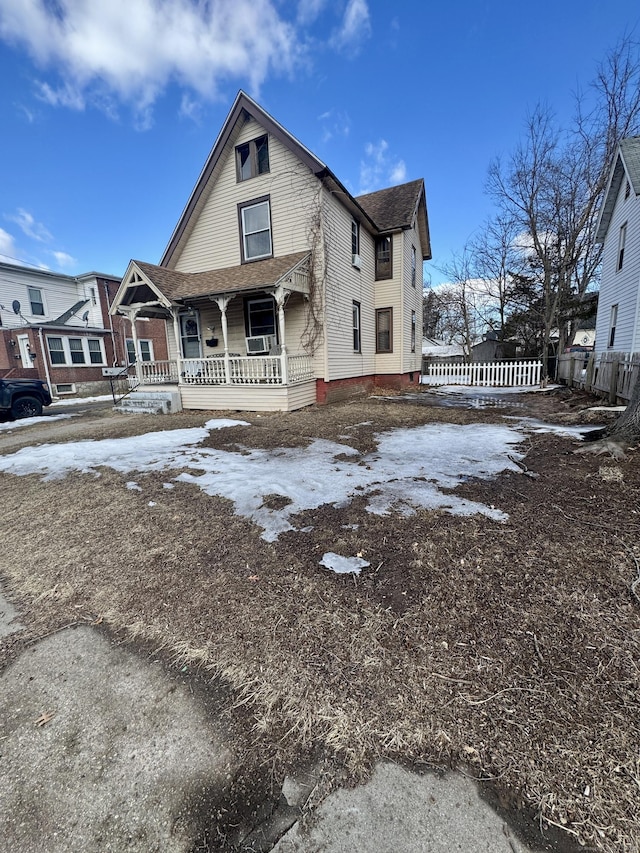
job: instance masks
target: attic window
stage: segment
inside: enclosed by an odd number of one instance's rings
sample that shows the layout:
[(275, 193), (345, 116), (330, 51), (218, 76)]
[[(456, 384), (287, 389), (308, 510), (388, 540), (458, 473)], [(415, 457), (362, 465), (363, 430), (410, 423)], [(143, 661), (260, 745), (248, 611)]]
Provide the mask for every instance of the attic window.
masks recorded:
[(264, 174), (269, 173), (270, 169), (269, 159), (268, 136), (264, 135), (241, 145), (236, 147), (236, 158), (237, 180), (239, 182)]
[(627, 179), (625, 189), (625, 201), (628, 197), (629, 199), (631, 189), (630, 187), (630, 183)]

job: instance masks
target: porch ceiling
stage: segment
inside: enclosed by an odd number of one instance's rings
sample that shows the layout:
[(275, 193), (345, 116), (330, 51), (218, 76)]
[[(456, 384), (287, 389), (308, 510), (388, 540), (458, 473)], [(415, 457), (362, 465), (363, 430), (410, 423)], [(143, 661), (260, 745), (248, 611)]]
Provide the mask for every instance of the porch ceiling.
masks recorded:
[[(271, 288), (284, 281), (298, 269), (303, 267), (310, 256), (310, 252), (300, 252), (228, 268), (192, 273), (184, 273), (139, 261), (133, 262), (147, 279), (172, 303), (184, 303), (198, 298)], [(292, 278), (291, 289), (296, 290), (300, 289)]]

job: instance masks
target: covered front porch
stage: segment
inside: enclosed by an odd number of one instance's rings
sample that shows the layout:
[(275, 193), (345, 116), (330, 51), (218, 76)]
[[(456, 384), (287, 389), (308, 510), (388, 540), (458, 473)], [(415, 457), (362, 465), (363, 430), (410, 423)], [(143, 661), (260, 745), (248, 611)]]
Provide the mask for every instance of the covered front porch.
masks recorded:
[[(235, 268), (204, 273), (179, 273), (139, 262), (132, 262), (114, 303), (131, 322), (133, 351), (138, 354), (129, 382), (138, 394), (165, 386), (178, 387), (184, 409), (234, 409), (250, 411), (288, 411), (316, 402), (315, 366), (309, 339), (309, 253), (298, 254)], [(142, 346), (139, 319), (162, 316), (167, 320), (168, 360), (155, 360), (148, 346)]]

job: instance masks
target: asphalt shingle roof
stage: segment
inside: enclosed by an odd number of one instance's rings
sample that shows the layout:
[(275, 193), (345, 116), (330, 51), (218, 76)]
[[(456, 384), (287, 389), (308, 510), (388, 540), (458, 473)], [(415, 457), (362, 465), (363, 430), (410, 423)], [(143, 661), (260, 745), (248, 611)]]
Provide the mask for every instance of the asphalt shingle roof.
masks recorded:
[(636, 195), (640, 195), (640, 135), (622, 140), (620, 147), (631, 183), (634, 191)]
[(410, 228), (423, 185), (422, 179), (406, 183), (356, 197), (355, 200), (375, 223), (382, 232), (403, 228)]
[(257, 289), (274, 285), (308, 256), (309, 252), (299, 252), (279, 257), (263, 260), (228, 268), (192, 273), (179, 272), (174, 270), (140, 261), (133, 261), (144, 274), (169, 300), (174, 301), (249, 289)]

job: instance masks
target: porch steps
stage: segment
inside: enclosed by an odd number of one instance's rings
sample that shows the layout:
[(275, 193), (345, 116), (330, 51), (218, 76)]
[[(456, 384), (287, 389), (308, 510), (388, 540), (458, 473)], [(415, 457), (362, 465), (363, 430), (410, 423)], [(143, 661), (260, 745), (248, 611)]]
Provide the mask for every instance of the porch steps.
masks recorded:
[(119, 401), (115, 408), (121, 412), (129, 414), (168, 414), (182, 411), (182, 404), (179, 390), (150, 390), (143, 388), (134, 391), (126, 397)]

